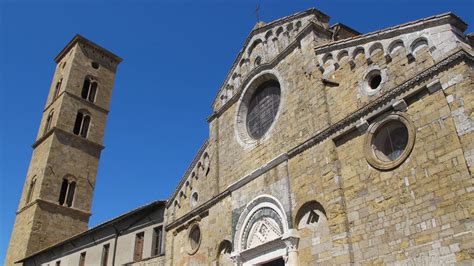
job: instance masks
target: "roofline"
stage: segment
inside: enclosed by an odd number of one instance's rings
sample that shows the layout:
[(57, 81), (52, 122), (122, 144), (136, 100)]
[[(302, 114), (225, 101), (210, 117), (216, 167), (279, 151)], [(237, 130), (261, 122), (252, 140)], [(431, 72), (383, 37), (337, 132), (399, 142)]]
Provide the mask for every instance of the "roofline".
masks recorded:
[(182, 186), (185, 182), (184, 182), (191, 171), (196, 164), (206, 148), (208, 147), (209, 141), (207, 138), (204, 143), (203, 143), (198, 151), (184, 174), (181, 178), (173, 193), (168, 200), (168, 201), (166, 205), (167, 209), (171, 204), (173, 200), (171, 199), (174, 199), (178, 193), (179, 189), (178, 188)]
[(54, 59), (54, 60), (57, 64), (65, 55), (75, 44), (80, 42), (89, 46), (102, 52), (106, 55), (111, 58), (116, 62), (119, 63), (123, 61), (123, 59), (113, 53), (82, 36), (80, 34), (76, 34), (73, 38), (61, 51)]
[(350, 27), (345, 24), (341, 23), (337, 23), (333, 25), (329, 28), (333, 29), (338, 26), (343, 28), (350, 32), (355, 34), (356, 35), (361, 35), (362, 33)]
[(315, 48), (315, 51), (321, 50), (325, 50), (327, 48), (334, 46), (342, 45), (372, 37), (377, 36), (377, 37), (383, 34), (387, 34), (395, 30), (406, 28), (418, 26), (414, 24), (425, 23), (432, 23), (436, 21), (447, 19), (453, 20), (450, 24), (454, 24), (457, 28), (463, 32), (466, 30), (468, 25), (458, 16), (451, 12), (441, 14), (428, 17), (405, 23), (383, 29), (357, 36), (321, 45)]
[(19, 263), (38, 255), (49, 250), (60, 246), (64, 244), (77, 239), (81, 237), (94, 232), (128, 218), (128, 217), (140, 212), (157, 206), (162, 205), (166, 208), (166, 200), (158, 200), (139, 207), (131, 211), (118, 216), (102, 223), (85, 231), (75, 235), (69, 238), (47, 247), (32, 254), (15, 262), (15, 263)]
[(214, 104), (218, 98), (220, 92), (227, 82), (236, 66), (239, 62), (244, 51), (251, 39), (255, 34), (262, 32), (269, 29), (269, 28), (273, 27), (277, 24), (282, 23), (282, 24), (286, 22), (294, 19), (298, 17), (302, 17), (313, 14), (318, 15), (324, 18), (329, 22), (330, 17), (326, 14), (314, 8), (311, 8), (304, 11), (295, 13), (288, 16), (277, 19), (266, 24), (264, 26), (252, 29), (246, 38), (243, 45), (241, 49), (235, 58), (235, 59), (224, 79), (222, 83), (219, 87), (215, 96), (212, 102), (211, 107), (214, 111)]

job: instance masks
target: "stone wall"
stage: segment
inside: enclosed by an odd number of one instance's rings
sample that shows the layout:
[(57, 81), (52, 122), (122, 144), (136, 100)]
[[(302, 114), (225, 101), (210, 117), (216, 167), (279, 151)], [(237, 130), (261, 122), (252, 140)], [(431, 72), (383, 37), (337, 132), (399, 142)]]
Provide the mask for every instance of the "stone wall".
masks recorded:
[[(76, 36), (56, 58), (57, 65), (35, 143), (33, 145), (33, 153), (21, 198), (6, 260), (6, 265), (12, 265), (15, 261), (83, 231), (87, 230), (100, 153), (103, 148), (102, 143), (116, 68), (121, 59), (80, 36)], [(94, 77), (98, 84), (97, 92), (93, 101), (84, 100), (81, 96), (84, 80), (87, 76)], [(91, 116), (87, 133), (84, 137), (73, 134), (78, 111)], [(70, 203), (61, 203), (59, 199), (64, 178), (69, 184), (69, 188), (64, 191), (64, 198), (69, 197)]]
[[(472, 181), (473, 148), (472, 89), (472, 57), (460, 48), (469, 49), (458, 35), (463, 24), (449, 15), (430, 18), (425, 22), (410, 23), (392, 28), (386, 48), (367, 44), (367, 52), (356, 52), (365, 37), (346, 40), (357, 44), (348, 48), (354, 57), (331, 59), (313, 53), (319, 49), (333, 49), (324, 35), (314, 30), (300, 36), (298, 44), (275, 63), (259, 66), (237, 90), (233, 99), (214, 107), (218, 110), (210, 117), (210, 137), (206, 152), (213, 155), (210, 166), (214, 177), (199, 181), (200, 201), (195, 207), (183, 206), (175, 213), (168, 204), (167, 265), (189, 265), (230, 264), (230, 256), (237, 262), (250, 261), (260, 252), (279, 254), (282, 241), (286, 246), (285, 258), (295, 262), (294, 238), (299, 239), (296, 257), (301, 265), (365, 263), (384, 264), (414, 264), (437, 261), (445, 263), (472, 262)], [(243, 138), (239, 131), (241, 105), (247, 89), (269, 77), (277, 79), (281, 87), (281, 103), (273, 125), (261, 140), (255, 141)], [(371, 164), (368, 153), (371, 148), (370, 138), (378, 124), (392, 117), (401, 117), (406, 120), (410, 138), (414, 142), (400, 159), (384, 168)], [(285, 225), (276, 243), (272, 246), (266, 244), (246, 251), (240, 235), (249, 233), (245, 227), (261, 197), (267, 197), (267, 206), (274, 205)], [(381, 85), (373, 89), (367, 88), (367, 74), (375, 70), (381, 74)], [(188, 236), (197, 223), (200, 229), (201, 238), (197, 249), (193, 249)], [(393, 47), (393, 38), (414, 41), (413, 45)], [(232, 242), (232, 251), (219, 248), (227, 241)], [(418, 42), (418, 35), (427, 37), (427, 45)]]

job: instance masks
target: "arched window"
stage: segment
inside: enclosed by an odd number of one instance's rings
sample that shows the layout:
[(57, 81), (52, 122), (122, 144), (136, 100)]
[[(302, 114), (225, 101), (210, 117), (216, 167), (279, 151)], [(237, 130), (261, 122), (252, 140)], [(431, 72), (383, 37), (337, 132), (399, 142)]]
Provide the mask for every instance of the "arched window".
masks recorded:
[(217, 252), (217, 264), (218, 266), (225, 265), (232, 265), (232, 261), (230, 257), (232, 250), (232, 245), (230, 241), (228, 240), (224, 240), (219, 244)]
[(190, 199), (191, 207), (195, 207), (197, 205), (199, 198), (199, 196), (197, 192), (194, 192), (191, 196), (191, 201)]
[(76, 186), (76, 182), (71, 182), (70, 184), (69, 182), (67, 197), (66, 201), (66, 205), (69, 207), (71, 207), (73, 202), (75, 191)]
[(64, 204), (67, 191), (68, 187), (68, 181), (67, 179), (63, 179), (63, 181), (61, 187), (60, 193), (58, 201), (59, 204), (62, 205)]
[(311, 243), (311, 245), (301, 246), (299, 248), (299, 252), (311, 252), (311, 250), (317, 250), (321, 253), (330, 252), (333, 246), (333, 241), (326, 212), (323, 206), (317, 201), (313, 200), (303, 204), (296, 214), (295, 221), (295, 226), (301, 236), (300, 243)]
[(301, 207), (297, 213), (296, 218), (297, 229), (302, 229), (307, 227), (316, 225), (320, 222), (321, 222), (323, 218), (326, 219), (326, 212), (322, 205), (319, 202), (315, 201), (311, 201), (306, 203)]
[(91, 102), (94, 102), (97, 90), (97, 86), (98, 86), (97, 82), (93, 80), (89, 77), (86, 77), (84, 81), (82, 90), (81, 95), (82, 98)]
[(44, 129), (43, 135), (45, 135), (50, 129), (51, 125), (54, 112), (54, 108), (53, 110), (51, 110), (47, 117)]
[(203, 162), (202, 166), (204, 170), (205, 176), (207, 176), (209, 174), (210, 170), (210, 159), (208, 153), (205, 153), (203, 157)]
[(60, 205), (64, 205), (68, 207), (71, 207), (73, 203), (74, 196), (76, 187), (76, 182), (72, 181), (71, 182), (66, 178), (64, 178), (62, 183), (59, 197), (58, 202)]
[(55, 91), (54, 90), (53, 100), (56, 99), (59, 94), (60, 89), (62, 84), (62, 79), (63, 81), (62, 77), (56, 84)]
[(30, 183), (26, 199), (26, 204), (28, 204), (31, 200), (34, 192), (36, 181), (36, 177), (33, 177)]
[(74, 134), (81, 136), (85, 138), (87, 137), (87, 135), (91, 119), (89, 115), (85, 114), (81, 113), (83, 112), (78, 112), (75, 123), (73, 131)]

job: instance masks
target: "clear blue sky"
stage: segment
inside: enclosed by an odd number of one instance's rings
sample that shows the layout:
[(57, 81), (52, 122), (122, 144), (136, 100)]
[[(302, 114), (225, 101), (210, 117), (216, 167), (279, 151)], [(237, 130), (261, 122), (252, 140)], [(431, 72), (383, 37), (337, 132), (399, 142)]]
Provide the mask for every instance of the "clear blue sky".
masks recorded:
[[(31, 145), (34, 141), (55, 67), (53, 59), (74, 34), (79, 33), (124, 58), (118, 70), (105, 137), (105, 149), (102, 154), (95, 192), (90, 227), (154, 200), (165, 199), (170, 195), (198, 149), (208, 135), (207, 117), (211, 111), (211, 102), (245, 39), (255, 23), (256, 0), (220, 1), (161, 1), (157, 0), (113, 1), (76, 1), (56, 0), (48, 1), (0, 0), (0, 165), (0, 264), (4, 259), (18, 202), (32, 152)], [(267, 22), (314, 6), (332, 17), (331, 24), (342, 22), (364, 33), (452, 10), (469, 24), (474, 25), (474, 1), (431, 0), (367, 1), (338, 0), (316, 1), (280, 1), (260, 0), (262, 20)]]

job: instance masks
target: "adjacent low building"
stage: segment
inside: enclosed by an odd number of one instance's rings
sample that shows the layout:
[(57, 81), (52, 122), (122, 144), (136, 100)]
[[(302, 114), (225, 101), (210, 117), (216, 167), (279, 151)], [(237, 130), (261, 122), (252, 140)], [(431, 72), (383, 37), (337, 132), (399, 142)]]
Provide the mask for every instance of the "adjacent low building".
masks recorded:
[(25, 265), (48, 265), (52, 266), (69, 265), (164, 265), (164, 248), (163, 244), (165, 239), (164, 229), (164, 209), (166, 201), (155, 201), (99, 225), (31, 255), (19, 261)]

